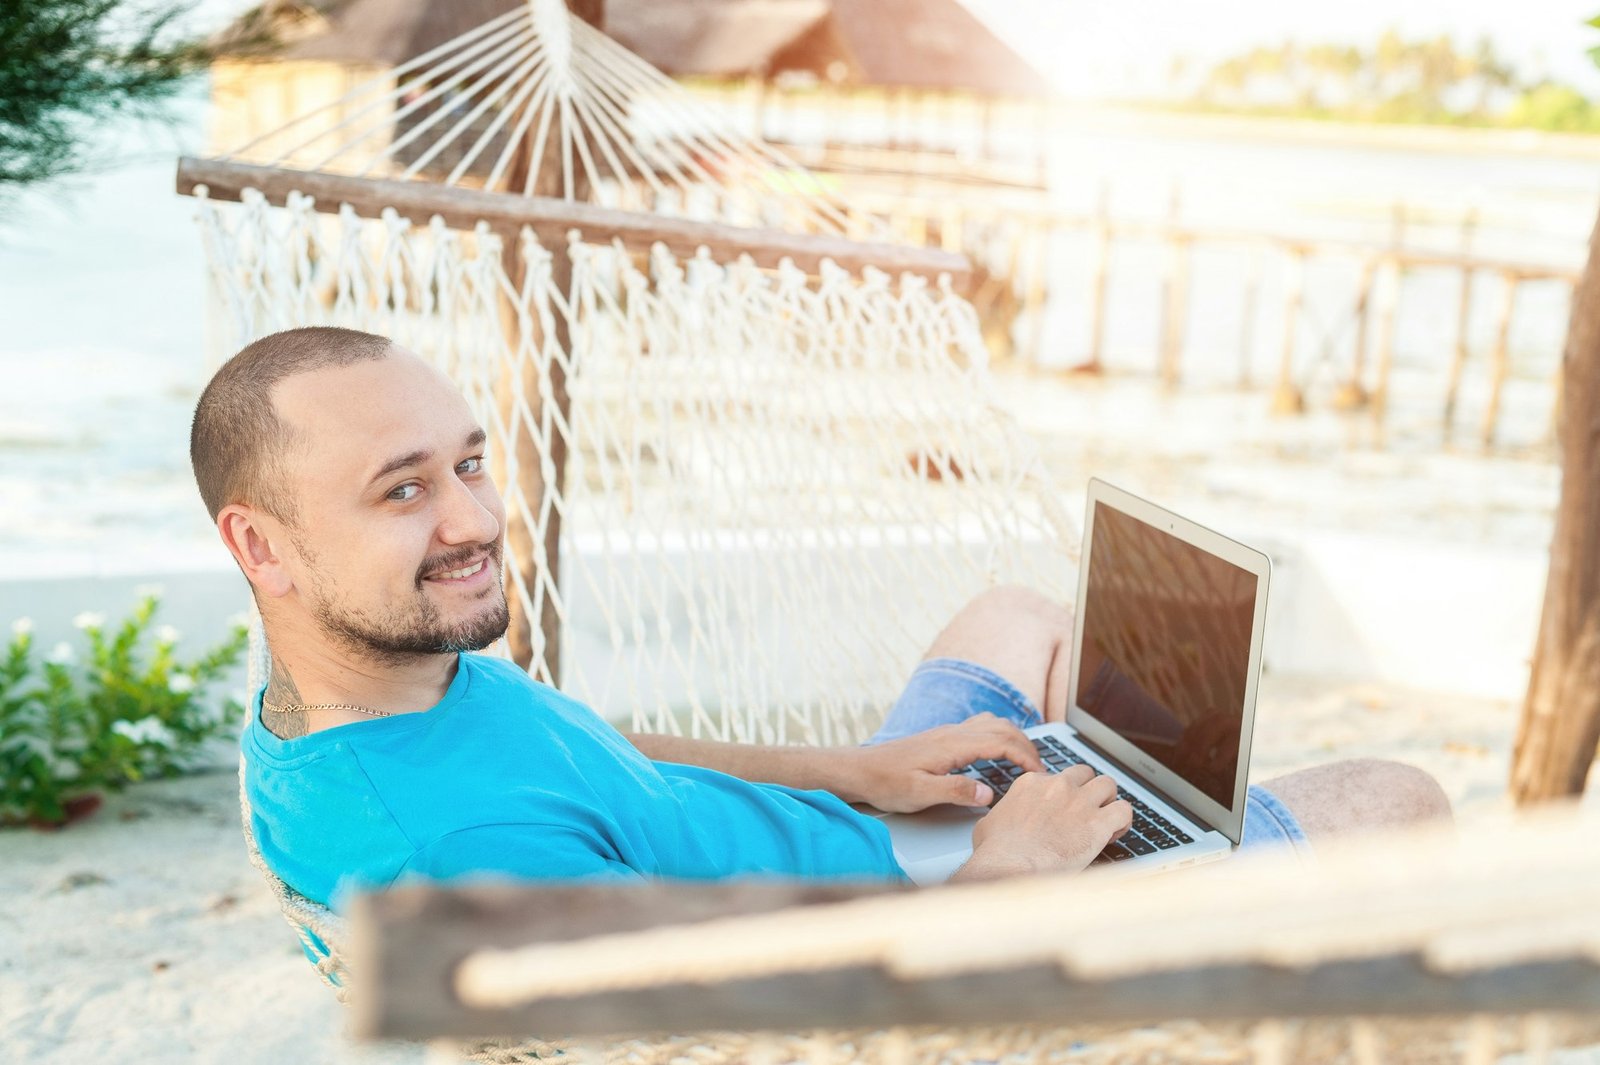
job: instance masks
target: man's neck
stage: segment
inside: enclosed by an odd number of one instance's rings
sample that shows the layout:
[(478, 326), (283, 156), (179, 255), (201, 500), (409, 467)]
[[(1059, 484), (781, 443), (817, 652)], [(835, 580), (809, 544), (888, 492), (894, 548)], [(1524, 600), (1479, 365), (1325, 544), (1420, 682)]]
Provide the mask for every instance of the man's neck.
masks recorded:
[[(329, 640), (321, 633), (301, 633), (290, 625), (267, 625), (272, 667), (263, 699), (262, 723), (275, 735), (287, 739), (339, 725), (384, 716), (425, 711), (440, 701), (455, 675), (459, 659), (456, 654), (420, 655), (400, 661), (379, 661), (353, 653)], [(331, 704), (365, 710), (304, 710), (295, 708)]]

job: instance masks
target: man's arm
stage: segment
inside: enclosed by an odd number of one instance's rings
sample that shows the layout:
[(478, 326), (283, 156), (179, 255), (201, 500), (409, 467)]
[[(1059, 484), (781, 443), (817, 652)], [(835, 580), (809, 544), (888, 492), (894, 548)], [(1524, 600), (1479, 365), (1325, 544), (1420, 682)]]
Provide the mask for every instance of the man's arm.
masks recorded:
[(755, 746), (650, 734), (629, 734), (628, 739), (650, 759), (711, 768), (750, 781), (779, 784), (795, 788), (825, 790), (849, 802), (865, 803), (889, 812), (911, 812), (944, 803), (986, 807), (993, 799), (992, 788), (963, 776), (952, 776), (949, 771), (983, 758), (1009, 760), (1031, 771), (1044, 768), (1032, 744), (1016, 726), (986, 713), (955, 725), (941, 726), (913, 736), (869, 747)]
[(910, 812), (941, 803), (986, 807), (993, 799), (992, 789), (963, 776), (951, 776), (948, 771), (979, 758), (1006, 758), (1030, 770), (1014, 782), (1005, 797), (974, 826), (972, 857), (951, 877), (952, 882), (986, 880), (1031, 873), (1077, 871), (1086, 868), (1107, 842), (1129, 830), (1132, 805), (1117, 798), (1115, 781), (1084, 766), (1073, 766), (1058, 774), (1045, 774), (1030, 741), (1012, 725), (988, 714), (869, 748), (764, 747), (654, 735), (629, 736), (648, 758), (713, 768), (748, 780), (829, 791), (850, 802), (865, 802), (891, 812)]

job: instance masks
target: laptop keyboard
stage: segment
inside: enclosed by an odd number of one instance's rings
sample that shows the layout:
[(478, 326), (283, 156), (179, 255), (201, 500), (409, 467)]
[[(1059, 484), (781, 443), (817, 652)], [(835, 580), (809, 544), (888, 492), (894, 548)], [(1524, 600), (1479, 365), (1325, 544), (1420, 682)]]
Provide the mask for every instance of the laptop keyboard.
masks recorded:
[[(1193, 838), (1158, 812), (1119, 785), (1117, 796), (1131, 803), (1134, 813), (1131, 828), (1123, 836), (1107, 845), (1091, 864), (1101, 864), (1126, 860), (1193, 842)], [(967, 767), (953, 771), (980, 779), (992, 787), (999, 798), (1009, 790), (1013, 782), (1025, 772), (1021, 767), (1007, 760), (978, 760)], [(1040, 736), (1032, 741), (1049, 773), (1059, 773), (1069, 766), (1089, 763), (1052, 736)]]

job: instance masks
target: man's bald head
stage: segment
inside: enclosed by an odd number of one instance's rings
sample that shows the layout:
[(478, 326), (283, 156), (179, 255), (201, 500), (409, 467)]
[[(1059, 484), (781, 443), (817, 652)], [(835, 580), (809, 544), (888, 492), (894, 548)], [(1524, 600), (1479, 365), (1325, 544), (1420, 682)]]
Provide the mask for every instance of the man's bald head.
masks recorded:
[(386, 337), (336, 327), (308, 327), (271, 334), (248, 345), (219, 369), (199, 398), (191, 430), (190, 455), (197, 486), (213, 521), (224, 507), (236, 502), (251, 505), (292, 526), (297, 518), (295, 498), (288, 488), (286, 457), (293, 442), (291, 430), (273, 406), (273, 388), (285, 379), (318, 370), (388, 357), (395, 348)]

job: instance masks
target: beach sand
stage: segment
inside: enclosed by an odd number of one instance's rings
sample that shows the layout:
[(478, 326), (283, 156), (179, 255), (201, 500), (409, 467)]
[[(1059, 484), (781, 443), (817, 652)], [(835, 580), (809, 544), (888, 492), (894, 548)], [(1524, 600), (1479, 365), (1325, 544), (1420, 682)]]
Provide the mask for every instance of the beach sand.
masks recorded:
[[(212, 1061), (257, 1065), (287, 1061), (420, 1062), (427, 1056), (422, 1046), (356, 1046), (344, 1036), (345, 1011), (318, 981), (246, 856), (239, 828), (236, 773), (219, 747), (213, 769), (186, 778), (133, 786), (86, 821), (59, 832), (0, 831), (0, 1037), (0, 1060), (38, 1063)], [(1252, 773), (1255, 780), (1334, 758), (1380, 756), (1408, 761), (1430, 771), (1443, 783), (1464, 826), (1505, 813), (1504, 784), (1518, 707), (1506, 702), (1449, 697), (1376, 685), (1268, 675), (1263, 684)], [(1600, 1062), (1600, 1052), (1562, 1060)]]

